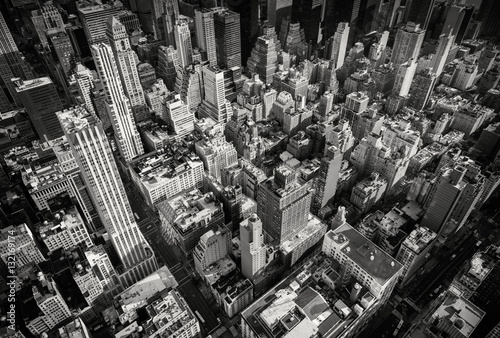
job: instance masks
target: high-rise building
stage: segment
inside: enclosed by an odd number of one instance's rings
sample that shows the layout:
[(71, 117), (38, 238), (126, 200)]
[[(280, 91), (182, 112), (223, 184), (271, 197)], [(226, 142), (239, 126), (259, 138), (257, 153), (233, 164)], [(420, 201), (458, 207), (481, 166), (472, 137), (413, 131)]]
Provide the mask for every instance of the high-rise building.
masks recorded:
[(423, 30), (426, 30), (429, 24), (435, 1), (436, 0), (408, 0), (406, 3), (404, 21), (407, 22), (413, 22), (420, 25)]
[(455, 37), (454, 35), (448, 35), (442, 34), (439, 38), (438, 46), (436, 52), (433, 57), (432, 61), (432, 65), (431, 67), (433, 72), (439, 77), (443, 71), (450, 50), (453, 44), (453, 41)]
[(91, 45), (91, 49), (97, 68), (99, 76), (104, 85), (106, 97), (106, 107), (115, 135), (114, 135), (121, 155), (126, 162), (144, 153), (143, 146), (135, 124), (130, 102), (125, 95), (120, 78), (116, 76), (119, 73), (111, 47), (103, 43), (95, 45)]
[(47, 35), (50, 40), (50, 44), (55, 52), (63, 71), (66, 78), (68, 78), (70, 74), (74, 67), (75, 59), (75, 53), (71, 42), (69, 37), (63, 29), (53, 29), (47, 31)]
[(45, 140), (51, 140), (59, 137), (63, 135), (62, 129), (57, 120), (56, 112), (63, 108), (62, 102), (57, 92), (56, 87), (50, 78), (45, 77), (24, 81), (20, 79), (15, 80), (17, 95), (22, 101), (25, 108), (40, 139)]
[(176, 43), (174, 35), (174, 27), (179, 17), (179, 4), (177, 0), (165, 0), (162, 2), (163, 12), (163, 21), (162, 19), (164, 30), (164, 38), (167, 47), (172, 46), (176, 49)]
[(500, 31), (500, 22), (498, 19), (498, 14), (500, 11), (500, 2), (493, 0), (483, 0), (479, 8), (477, 15), (475, 19), (482, 22), (481, 26), (480, 35), (483, 36), (492, 36), (496, 34)]
[(230, 69), (233, 67), (241, 67), (242, 63), (241, 60), (241, 48), (240, 25), (240, 14), (223, 7), (219, 7), (214, 9), (214, 15), (215, 37), (216, 45), (217, 59), (220, 67), (226, 69)]
[(107, 42), (106, 29), (109, 16), (116, 16), (123, 8), (122, 3), (118, 1), (116, 2), (103, 4), (99, 2), (95, 2), (88, 0), (79, 0), (76, 5), (79, 17), (83, 27), (89, 46), (95, 44)]
[(202, 75), (203, 69), (200, 64), (192, 64), (178, 70), (177, 75), (175, 87), (176, 92), (179, 93), (182, 100), (188, 107), (189, 111), (196, 111), (198, 107), (202, 102), (204, 96), (203, 81)]
[(132, 284), (153, 272), (157, 267), (155, 256), (145, 240), (137, 225), (115, 162), (112, 154), (110, 145), (102, 127), (102, 123), (97, 120), (84, 109), (73, 109), (59, 112), (58, 117), (64, 130), (77, 163), (82, 170), (84, 181), (90, 191), (90, 195), (98, 211), (101, 220), (108, 234), (122, 265), (123, 272), (120, 277), (122, 285), (127, 286)]
[(294, 236), (302, 230), (307, 224), (308, 211), (311, 203), (311, 195), (306, 184), (300, 184), (297, 180), (295, 171), (287, 165), (283, 165), (275, 169), (274, 177), (268, 179), (259, 185), (257, 193), (257, 213), (262, 221), (265, 234), (281, 244)]
[(74, 77), (78, 91), (79, 96), (83, 99), (87, 109), (90, 112), (95, 112), (95, 110), (91, 98), (91, 91), (94, 87), (94, 79), (91, 71), (86, 67), (80, 63), (77, 63), (74, 69)]
[(350, 202), (355, 206), (363, 213), (369, 211), (373, 205), (379, 201), (384, 195), (386, 191), (387, 187), (387, 180), (377, 173), (371, 173), (370, 177), (363, 180), (356, 184), (351, 193)]
[(415, 75), (414, 80), (411, 86), (411, 94), (408, 101), (408, 106), (409, 106), (417, 110), (422, 110), (426, 107), (434, 88), (436, 84), (437, 78), (435, 74), (429, 69), (427, 69)]
[(254, 282), (261, 276), (266, 264), (266, 248), (264, 245), (264, 239), (262, 223), (256, 214), (252, 214), (251, 216), (240, 223), (240, 242), (242, 274), (249, 279)]
[(203, 67), (203, 76), (205, 92), (204, 99), (199, 110), (199, 116), (202, 118), (209, 117), (218, 122), (227, 122), (230, 117), (229, 113), (231, 109), (225, 97), (225, 82), (224, 71), (216, 67), (209, 67)]
[(3, 16), (3, 13), (0, 13), (0, 96), (0, 106), (1, 112), (9, 111), (16, 107), (23, 107), (23, 100), (18, 97), (14, 83), (12, 83), (11, 79), (16, 78), (20, 78), (23, 80), (28, 80), (34, 77), (29, 65), (19, 51), (11, 34)]
[(328, 51), (330, 55), (329, 59), (334, 62), (334, 69), (338, 69), (343, 66), (346, 55), (347, 45), (348, 40), (349, 36), (349, 30), (350, 32), (349, 24), (345, 22), (340, 22), (337, 27), (335, 33), (332, 38), (333, 40), (331, 44), (331, 51)]
[(409, 234), (409, 235), (403, 242), (396, 256), (397, 261), (403, 265), (403, 269), (400, 282), (403, 286), (426, 261), (426, 256), (433, 247), (434, 241), (437, 237), (436, 233), (424, 227), (418, 227)]
[(316, 192), (313, 199), (311, 207), (311, 211), (315, 214), (322, 208), (335, 196), (338, 178), (342, 162), (343, 154), (340, 149), (334, 146), (331, 146), (325, 149), (326, 155), (322, 158), (317, 178), (316, 178), (315, 184)]
[(46, 35), (46, 31), (50, 29), (64, 29), (65, 25), (62, 18), (61, 14), (58, 8), (54, 5), (52, 1), (47, 1), (37, 10), (32, 11), (32, 20), (36, 30), (41, 42), (44, 47), (48, 45), (48, 43)]
[(413, 81), (413, 78), (417, 69), (417, 63), (414, 58), (409, 60), (401, 64), (398, 69), (396, 73), (396, 77), (394, 81), (394, 86), (392, 90), (392, 95), (397, 96), (406, 97), (410, 92), (410, 87)]
[(217, 57), (215, 36), (214, 13), (211, 9), (200, 8), (195, 10), (196, 29), (197, 45), (201, 52), (205, 54), (205, 58), (209, 63), (210, 66), (217, 66)]
[(50, 276), (46, 276), (40, 271), (37, 277), (33, 282), (33, 297), (37, 305), (41, 312), (41, 314), (26, 325), (27, 327), (33, 335), (39, 335), (53, 328), (58, 324), (72, 316), (72, 314), (69, 308), (59, 290), (54, 280)]
[(189, 107), (181, 98), (180, 94), (174, 94), (176, 95), (171, 95), (167, 98), (165, 100), (163, 104), (163, 118), (179, 137), (182, 137), (191, 133), (194, 129), (194, 119), (195, 121), (194, 113)]
[(221, 171), (223, 168), (237, 164), (237, 153), (232, 143), (227, 142), (223, 134), (209, 139), (201, 140), (195, 143), (196, 154), (200, 157), (203, 162), (207, 172), (218, 180), (221, 178)]
[(424, 205), (425, 212), (421, 225), (445, 237), (454, 231), (458, 230), (465, 222), (467, 218), (481, 196), (484, 183), (484, 177), (480, 174), (480, 170), (478, 166), (470, 163), (466, 166), (458, 165), (453, 168), (443, 168), (441, 177), (431, 186)]
[(406, 62), (410, 59), (418, 60), (419, 55), (420, 51), (425, 35), (425, 30), (421, 28), (419, 24), (412, 22), (408, 22), (406, 25), (398, 29), (395, 40), (392, 52), (391, 60), (396, 67)]
[(264, 32), (263, 36), (258, 37), (254, 47), (251, 52), (251, 55), (247, 62), (248, 71), (252, 74), (258, 74), (260, 79), (266, 84), (271, 84), (273, 81), (273, 76), (278, 68), (278, 59), (277, 57), (278, 53), (281, 49), (281, 44), (273, 27), (265, 26), (263, 28)]
[(9, 226), (0, 230), (0, 255), (2, 259), (7, 266), (11, 266), (11, 261), (15, 260), (16, 268), (18, 269), (25, 265), (33, 263), (40, 263), (46, 260), (41, 252), (36, 240), (28, 226), (24, 223), (16, 226)]
[(192, 63), (193, 53), (191, 38), (191, 34), (189, 28), (187, 19), (181, 19), (176, 22), (174, 29), (174, 34), (176, 45), (177, 51), (179, 56), (179, 60), (180, 66), (184, 68)]
[(323, 0), (293, 0), (292, 5), (292, 20), (300, 22), (301, 26), (305, 28), (306, 36), (306, 42), (311, 42), (314, 46), (322, 40), (321, 28), (320, 26), (322, 18), (321, 16), (322, 12), (322, 6)]
[(141, 106), (145, 105), (145, 100), (137, 69), (137, 64), (136, 60), (137, 56), (131, 47), (128, 35), (124, 25), (114, 16), (110, 16), (107, 21), (106, 31), (106, 35), (114, 55), (115, 60), (120, 76), (124, 91), (129, 100), (131, 107)]
[(232, 244), (231, 240), (233, 234), (224, 228), (214, 230), (210, 230), (201, 236), (200, 239), (193, 252), (194, 265), (196, 270), (200, 276), (204, 276), (203, 270), (207, 269), (212, 264), (224, 258), (231, 253)]
[(180, 63), (178, 53), (176, 49), (172, 45), (167, 47), (165, 46), (159, 46), (158, 51), (158, 63), (157, 70), (158, 74), (164, 81), (167, 87), (170, 91), (174, 90), (177, 73), (177, 68), (180, 67)]

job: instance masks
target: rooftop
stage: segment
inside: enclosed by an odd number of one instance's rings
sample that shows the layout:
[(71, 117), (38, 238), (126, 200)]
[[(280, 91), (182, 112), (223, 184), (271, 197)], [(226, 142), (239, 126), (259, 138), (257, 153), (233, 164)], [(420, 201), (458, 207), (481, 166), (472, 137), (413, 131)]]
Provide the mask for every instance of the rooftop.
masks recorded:
[(372, 242), (366, 238), (353, 228), (347, 223), (345, 223), (334, 230), (330, 230), (326, 235), (337, 244), (341, 246), (341, 251), (370, 275), (381, 285), (383, 285), (402, 269), (402, 265)]
[(139, 177), (143, 185), (148, 189), (163, 185), (172, 179), (190, 170), (197, 165), (202, 165), (200, 158), (186, 148), (179, 148), (172, 151), (161, 153), (150, 154), (130, 163), (130, 167)]
[(46, 220), (39, 228), (39, 233), (43, 241), (47, 237), (58, 233), (64, 231), (71, 229), (84, 223), (76, 207), (72, 208), (67, 210), (61, 210), (53, 215), (53, 219), (50, 221)]
[(29, 90), (34, 88), (43, 86), (48, 85), (53, 83), (51, 79), (48, 77), (40, 77), (42, 78), (38, 78), (29, 80), (22, 80), (18, 81), (18, 85), (16, 82), (16, 91), (18, 92), (26, 90)]
[(82, 105), (73, 107), (56, 113), (58, 118), (65, 133), (70, 133), (77, 132), (81, 130), (86, 129), (97, 122), (94, 116), (92, 116), (90, 112), (89, 113), (83, 104)]
[(236, 269), (236, 265), (230, 257), (226, 256), (210, 265), (205, 269), (203, 271), (204, 276), (210, 285), (216, 283), (221, 277), (226, 275)]
[(480, 309), (467, 299), (458, 296), (451, 292), (450, 292), (441, 305), (432, 316), (433, 319), (437, 319), (440, 321), (447, 321), (465, 337), (469, 337), (485, 315), (485, 312)]
[(281, 245), (280, 250), (286, 255), (293, 251), (297, 247), (302, 243), (319, 232), (325, 233), (327, 229), (327, 225), (321, 222), (318, 218), (311, 214), (308, 214), (308, 222), (304, 229), (302, 230), (296, 235), (292, 238), (286, 241)]
[(120, 320), (123, 324), (135, 315), (135, 309), (145, 306), (150, 298), (164, 290), (174, 287), (178, 285), (174, 277), (168, 269), (168, 268), (164, 266), (157, 270), (157, 271), (136, 283), (115, 297), (115, 301), (121, 311)]
[(426, 247), (432, 243), (437, 236), (436, 233), (424, 227), (418, 227), (410, 233), (406, 239), (404, 240), (403, 244), (412, 250), (417, 254), (423, 251)]
[(25, 169), (22, 173), (23, 182), (27, 188), (30, 194), (43, 189), (47, 188), (64, 180), (66, 180), (66, 177), (63, 172), (58, 163), (53, 163), (41, 168), (37, 168), (25, 167)]
[(212, 193), (202, 194), (197, 188), (182, 194), (156, 205), (158, 209), (181, 233), (188, 231), (191, 227), (195, 226), (208, 217), (221, 210), (220, 202), (216, 199)]

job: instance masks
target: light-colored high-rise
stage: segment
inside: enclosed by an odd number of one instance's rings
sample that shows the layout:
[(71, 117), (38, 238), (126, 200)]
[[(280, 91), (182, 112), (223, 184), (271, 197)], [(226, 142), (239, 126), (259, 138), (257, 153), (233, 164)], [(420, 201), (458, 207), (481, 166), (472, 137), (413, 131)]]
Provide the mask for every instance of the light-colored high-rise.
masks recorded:
[(118, 256), (123, 266), (123, 271), (120, 276), (122, 285), (127, 286), (132, 284), (153, 272), (157, 267), (155, 256), (141, 233), (137, 225), (115, 162), (112, 154), (110, 145), (102, 126), (102, 123), (84, 109), (70, 109), (58, 113), (58, 117), (69, 142), (71, 149), (82, 172), (85, 184), (89, 189), (91, 197)]
[(331, 146), (326, 149), (326, 155), (322, 158), (318, 174), (315, 183), (316, 193), (312, 202), (311, 208), (312, 212), (316, 214), (322, 208), (335, 196), (343, 155), (339, 148)]
[(181, 97), (178, 93), (170, 96), (166, 98), (163, 104), (163, 118), (175, 132), (175, 133), (181, 137), (191, 133), (194, 129), (194, 121), (195, 119), (194, 112), (190, 110), (188, 105), (183, 101), (182, 102)]
[(90, 95), (91, 90), (94, 88), (94, 81), (92, 73), (89, 69), (80, 63), (77, 63), (74, 72), (75, 72), (74, 77), (78, 91), (80, 97), (84, 100), (86, 107), (89, 112), (95, 112)]
[(346, 55), (347, 44), (349, 36), (349, 30), (350, 32), (349, 24), (346, 22), (339, 23), (336, 31), (333, 37), (333, 42), (331, 48), (331, 55), (330, 59), (334, 62), (334, 68), (336, 69), (341, 68), (344, 62)]
[(202, 52), (206, 53), (206, 60), (209, 62), (210, 66), (217, 66), (217, 59), (215, 37), (214, 15), (213, 11), (205, 8), (195, 9), (196, 35), (197, 39), (198, 47)]
[(408, 96), (413, 79), (418, 65), (414, 58), (409, 60), (400, 65), (397, 71), (393, 88), (391, 95), (404, 97)]
[(224, 229), (210, 230), (201, 236), (200, 239), (193, 252), (193, 257), (196, 270), (200, 276), (204, 276), (204, 270), (208, 268), (212, 264), (224, 258), (231, 253), (232, 243), (231, 241), (232, 235), (225, 227)]
[(205, 67), (203, 70), (203, 76), (205, 92), (205, 97), (200, 108), (199, 113), (200, 117), (210, 117), (218, 122), (226, 122), (229, 120), (228, 111), (230, 108), (225, 97), (224, 71), (215, 67)]
[(396, 67), (406, 62), (412, 58), (417, 61), (420, 51), (425, 35), (425, 30), (421, 28), (419, 24), (415, 24), (414, 22), (408, 22), (405, 26), (398, 29), (395, 40), (392, 52), (391, 60)]
[(261, 219), (260, 220), (256, 214), (252, 214), (248, 219), (243, 220), (240, 224), (240, 238), (241, 260), (241, 267), (243, 275), (252, 281), (256, 281), (261, 275), (266, 264), (266, 248), (264, 245), (264, 238)]
[(193, 52), (191, 38), (191, 34), (189, 28), (187, 19), (183, 19), (178, 21), (174, 27), (174, 33), (176, 45), (179, 57), (180, 65), (183, 67), (185, 67), (192, 63), (192, 56)]
[(124, 25), (114, 16), (109, 16), (107, 23), (106, 34), (113, 52), (122, 82), (125, 93), (129, 100), (132, 107), (141, 106), (145, 105), (144, 93), (140, 81), (137, 69), (136, 59), (137, 57), (135, 53), (131, 48), (129, 38)]
[(435, 54), (432, 59), (432, 69), (435, 74), (439, 77), (443, 70), (450, 50), (454, 42), (455, 36), (450, 34), (448, 35), (442, 34), (439, 38), (439, 43)]
[(16, 268), (18, 268), (31, 263), (40, 263), (46, 260), (44, 256), (43, 256), (31, 231), (25, 223), (17, 226), (10, 226), (5, 228), (0, 231), (0, 255), (5, 264), (10, 267), (13, 260), (15, 260)]
[(127, 162), (136, 157), (144, 153), (143, 146), (141, 141), (139, 132), (137, 131), (129, 101), (125, 95), (122, 84), (118, 75), (118, 70), (112, 50), (109, 45), (103, 43), (91, 46), (92, 55), (96, 64), (99, 76), (105, 87), (106, 99), (106, 108), (113, 128), (120, 153), (123, 158)]

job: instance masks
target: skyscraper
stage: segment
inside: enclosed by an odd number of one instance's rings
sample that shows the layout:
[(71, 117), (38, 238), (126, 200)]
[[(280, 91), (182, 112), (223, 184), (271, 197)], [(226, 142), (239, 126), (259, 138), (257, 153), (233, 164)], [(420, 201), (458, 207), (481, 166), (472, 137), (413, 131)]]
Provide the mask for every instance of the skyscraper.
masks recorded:
[(448, 35), (442, 34), (439, 38), (439, 43), (436, 52), (433, 57), (432, 61), (432, 65), (431, 67), (433, 72), (439, 77), (441, 74), (446, 64), (447, 57), (455, 39), (455, 36), (450, 33)]
[(22, 102), (27, 112), (40, 139), (45, 140), (51, 140), (64, 135), (57, 119), (56, 112), (63, 108), (62, 102), (57, 92), (56, 87), (49, 77), (45, 77), (24, 81), (19, 79), (15, 80), (17, 95)]
[(301, 26), (304, 27), (306, 34), (306, 40), (308, 43), (310, 42), (314, 45), (321, 41), (322, 37), (320, 24), (321, 20), (322, 6), (323, 0), (293, 0), (292, 9), (292, 20), (300, 22)]
[(422, 29), (419, 24), (412, 22), (408, 22), (405, 26), (398, 29), (395, 40), (392, 53), (391, 61), (397, 66), (398, 66), (412, 58), (417, 61), (419, 56), (420, 51), (424, 38), (425, 34), (425, 30)]
[(216, 43), (217, 59), (220, 67), (227, 69), (234, 67), (241, 67), (241, 48), (240, 25), (240, 14), (232, 11), (226, 8), (219, 7), (214, 10), (215, 37)]
[(89, 45), (107, 42), (106, 31), (107, 23), (109, 16), (117, 15), (123, 8), (122, 4), (118, 1), (112, 4), (106, 3), (108, 4), (97, 3), (87, 0), (81, 0), (76, 3), (80, 20), (82, 24)]
[(171, 91), (175, 90), (174, 89), (176, 78), (176, 71), (179, 66), (179, 57), (176, 49), (172, 46), (159, 46), (158, 51), (158, 63), (157, 70), (158, 74), (164, 81), (167, 87)]
[(92, 88), (94, 88), (93, 77), (92, 72), (88, 68), (84, 66), (80, 63), (77, 63), (74, 70), (75, 74), (74, 76), (80, 97), (84, 100), (86, 107), (89, 112), (95, 112), (90, 95)]
[(106, 96), (106, 108), (115, 134), (115, 138), (121, 155), (126, 162), (144, 153), (143, 146), (141, 142), (140, 135), (136, 128), (132, 112), (129, 101), (125, 95), (120, 78), (116, 76), (119, 72), (110, 46), (103, 43), (91, 46), (92, 55), (96, 64), (99, 76), (104, 85)]
[(418, 65), (414, 58), (409, 60), (400, 65), (397, 71), (393, 88), (392, 95), (397, 96), (406, 97), (409, 93), (410, 88)]
[[(174, 31), (174, 27), (176, 22), (179, 17), (179, 11), (178, 0), (162, 0), (163, 8), (163, 16), (164, 38), (167, 47), (172, 46), (176, 48), (175, 42)], [(158, 1), (154, 0), (152, 1)]]
[(115, 162), (112, 154), (110, 145), (102, 127), (102, 123), (84, 109), (80, 108), (66, 110), (58, 113), (59, 120), (78, 164), (82, 171), (85, 184), (89, 188), (91, 197), (117, 254), (123, 266), (119, 272), (122, 285), (127, 287), (153, 272), (158, 267), (153, 253), (147, 244), (137, 225)]
[(175, 42), (177, 50), (179, 57), (180, 65), (184, 68), (192, 63), (192, 57), (193, 51), (192, 47), (191, 36), (187, 20), (181, 19), (176, 22), (174, 28), (174, 32)]
[(181, 100), (181, 96), (178, 94), (172, 95), (165, 99), (163, 106), (163, 118), (179, 137), (182, 137), (186, 135), (191, 133), (194, 129), (194, 112), (190, 110), (188, 105), (185, 101)]
[(423, 110), (426, 106), (433, 91), (437, 79), (435, 74), (429, 69), (419, 72), (421, 73), (416, 74), (413, 82), (411, 86), (411, 94), (408, 101), (408, 105), (413, 108), (419, 110)]
[(326, 149), (326, 153), (321, 162), (317, 178), (315, 183), (316, 193), (312, 202), (311, 210), (315, 215), (322, 208), (335, 196), (343, 155), (339, 148), (331, 146)]
[(420, 25), (423, 30), (427, 29), (431, 16), (435, 1), (436, 0), (407, 0), (405, 10), (405, 14), (404, 18), (406, 22), (413, 22)]
[(58, 29), (54, 29), (47, 31), (52, 47), (56, 54), (66, 78), (69, 76), (74, 67), (75, 57), (75, 53), (69, 37), (64, 30)]
[(266, 263), (266, 248), (264, 245), (264, 240), (262, 228), (262, 222), (255, 213), (251, 215), (251, 216), (240, 223), (240, 237), (241, 259), (242, 274), (253, 282), (255, 282), (262, 273)]
[(205, 57), (211, 66), (217, 66), (217, 58), (215, 36), (214, 16), (214, 12), (208, 9), (201, 8), (195, 10), (196, 34), (197, 40), (197, 44), (202, 53), (206, 54)]
[(330, 60), (334, 61), (334, 69), (338, 69), (343, 66), (346, 55), (346, 52), (350, 29), (348, 23), (344, 22), (339, 23), (336, 31), (333, 37), (333, 41), (331, 45)]
[(285, 164), (275, 169), (274, 177), (272, 177), (260, 184), (257, 193), (257, 213), (262, 221), (265, 234), (281, 244), (294, 236), (298, 233), (307, 225), (308, 219), (308, 212), (311, 202), (311, 195), (308, 191), (308, 186), (297, 181), (295, 170)]
[[(141, 106), (145, 105), (144, 93), (140, 81), (137, 69), (136, 60), (137, 57), (135, 53), (131, 48), (129, 38), (124, 25), (114, 16), (110, 16), (107, 21), (106, 34), (113, 53), (125, 93), (129, 100), (131, 107)], [(112, 76), (116, 76), (114, 73)]]
[(495, 0), (482, 0), (476, 19), (477, 20), (482, 22), (481, 26), (480, 35), (483, 36), (492, 36), (496, 34), (500, 31), (500, 21), (498, 18), (498, 13), (500, 13), (500, 2)]
[(200, 106), (199, 115), (201, 117), (210, 117), (216, 121), (221, 122), (227, 122), (229, 118), (228, 114), (229, 104), (226, 104), (224, 78), (224, 71), (215, 67), (203, 67), (203, 75), (205, 91), (205, 98)]
[(0, 13), (0, 97), (0, 108), (2, 112), (10, 110), (14, 107), (22, 107), (22, 100), (19, 99), (14, 83), (12, 83), (11, 79), (16, 78), (20, 78), (24, 80), (28, 80), (33, 78), (33, 74), (29, 66), (25, 61), (22, 55), (19, 51), (5, 21), (2, 13)]
[(278, 68), (278, 62), (277, 55), (281, 48), (281, 44), (273, 26), (267, 26), (263, 28), (264, 32), (263, 36), (258, 37), (254, 47), (251, 52), (251, 55), (247, 62), (248, 69), (251, 74), (258, 74), (260, 79), (266, 84), (271, 84), (273, 81), (273, 76)]

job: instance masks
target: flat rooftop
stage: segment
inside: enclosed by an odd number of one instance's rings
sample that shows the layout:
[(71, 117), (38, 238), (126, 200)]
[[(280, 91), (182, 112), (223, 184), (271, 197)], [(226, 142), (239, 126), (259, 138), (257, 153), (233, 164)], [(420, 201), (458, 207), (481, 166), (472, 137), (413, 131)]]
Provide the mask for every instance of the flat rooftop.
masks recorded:
[(341, 251), (364, 270), (368, 273), (382, 286), (391, 278), (402, 269), (402, 265), (376, 245), (361, 234), (350, 225), (345, 223), (334, 230), (329, 231), (326, 235), (339, 245), (346, 244), (342, 247)]
[(96, 123), (97, 121), (85, 107), (85, 105), (81, 105), (79, 106), (75, 106), (69, 109), (64, 110), (56, 113), (58, 118), (65, 133), (71, 133), (86, 129)]
[(285, 255), (290, 253), (302, 243), (319, 232), (326, 233), (327, 228), (328, 228), (326, 224), (322, 223), (321, 220), (309, 213), (308, 219), (308, 223), (304, 229), (300, 231), (297, 235), (286, 241), (282, 244), (280, 248)]
[(26, 90), (29, 90), (34, 88), (43, 86), (48, 85), (53, 83), (51, 79), (48, 77), (40, 77), (42, 78), (38, 78), (29, 80), (22, 80), (16, 87), (16, 91), (19, 92)]
[(480, 309), (467, 299), (458, 296), (450, 292), (441, 305), (432, 316), (433, 319), (437, 319), (447, 321), (465, 337), (469, 337), (485, 315), (485, 312)]

